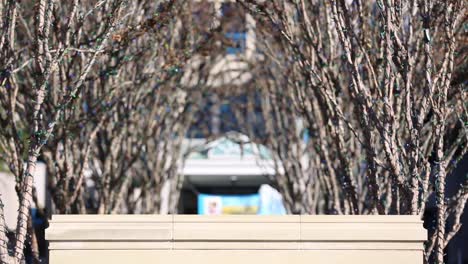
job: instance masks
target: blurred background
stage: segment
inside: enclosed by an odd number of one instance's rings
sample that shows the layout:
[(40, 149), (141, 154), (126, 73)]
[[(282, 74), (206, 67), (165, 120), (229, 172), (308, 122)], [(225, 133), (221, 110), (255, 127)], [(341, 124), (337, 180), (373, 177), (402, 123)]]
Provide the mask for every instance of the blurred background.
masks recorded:
[[(19, 201), (24, 198), (23, 186), (29, 171), (31, 156), (37, 155), (25, 253), (28, 263), (47, 262), (47, 243), (44, 238), (44, 231), (52, 214), (188, 214), (211, 215), (229, 214), (272, 215), (297, 214), (420, 214), (429, 233), (426, 262), (434, 261), (436, 247), (444, 245), (446, 264), (468, 263), (468, 218), (465, 207), (468, 195), (466, 53), (466, 7), (458, 1), (438, 1), (415, 4), (407, 0), (390, 4), (379, 1), (342, 1), (338, 4), (325, 1), (231, 1), (225, 0), (143, 1), (75, 1), (68, 3), (23, 1), (20, 5), (1, 0), (2, 22), (7, 30), (2, 38), (1, 116), (0, 151), (0, 193), (10, 254), (17, 229)], [(438, 242), (437, 233), (444, 230), (444, 242)], [(384, 10), (392, 10), (391, 19), (385, 16)]]

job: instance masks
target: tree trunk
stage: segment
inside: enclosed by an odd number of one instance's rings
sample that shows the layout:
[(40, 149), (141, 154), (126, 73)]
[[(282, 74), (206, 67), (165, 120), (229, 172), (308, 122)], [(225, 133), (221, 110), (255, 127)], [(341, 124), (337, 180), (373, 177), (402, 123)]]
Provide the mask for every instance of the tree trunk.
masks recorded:
[(14, 254), (17, 262), (21, 262), (24, 256), (24, 243), (26, 239), (28, 227), (28, 220), (30, 216), (30, 210), (32, 199), (33, 176), (35, 172), (38, 153), (34, 147), (30, 153), (26, 169), (24, 175), (23, 180), (22, 195), (18, 212), (17, 228), (16, 233), (15, 254)]
[(11, 258), (8, 251), (8, 245), (7, 230), (5, 221), (3, 208), (4, 206), (0, 196), (0, 261), (2, 264), (5, 263), (11, 263)]

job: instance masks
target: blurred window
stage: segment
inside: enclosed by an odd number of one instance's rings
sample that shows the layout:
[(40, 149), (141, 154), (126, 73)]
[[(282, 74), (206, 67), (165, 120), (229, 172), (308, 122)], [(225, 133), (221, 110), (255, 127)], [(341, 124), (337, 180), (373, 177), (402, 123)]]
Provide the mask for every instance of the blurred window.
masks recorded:
[(242, 6), (236, 3), (232, 2), (227, 2), (221, 4), (221, 22), (224, 35), (230, 43), (227, 44), (226, 53), (229, 54), (237, 54), (245, 52), (246, 46), (247, 31), (246, 22), (246, 14)]

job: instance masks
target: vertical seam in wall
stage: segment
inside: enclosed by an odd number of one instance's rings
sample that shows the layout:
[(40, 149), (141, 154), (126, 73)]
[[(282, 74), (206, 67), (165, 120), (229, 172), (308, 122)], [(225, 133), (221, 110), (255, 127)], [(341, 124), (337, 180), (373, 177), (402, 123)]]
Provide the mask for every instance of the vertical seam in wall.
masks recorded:
[(174, 224), (175, 226), (174, 221), (175, 221), (174, 217), (174, 214), (172, 214), (171, 220), (172, 218), (171, 225), (171, 229), (172, 229), (170, 242), (171, 246), (170, 245), (171, 250), (174, 250), (174, 240), (175, 242), (174, 235)]
[(302, 250), (303, 249), (302, 234), (302, 214), (300, 214), (299, 217), (299, 247), (298, 245), (299, 250)]

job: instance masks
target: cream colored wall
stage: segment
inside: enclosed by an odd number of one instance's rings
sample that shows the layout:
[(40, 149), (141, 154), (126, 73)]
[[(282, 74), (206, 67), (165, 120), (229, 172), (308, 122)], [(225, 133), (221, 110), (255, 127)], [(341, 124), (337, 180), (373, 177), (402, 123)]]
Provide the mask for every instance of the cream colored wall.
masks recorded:
[[(8, 172), (0, 172), (0, 196), (4, 205), (4, 214), (6, 225), (8, 230), (14, 230), (16, 227), (16, 223), (18, 214), (19, 202), (17, 194), (15, 190), (16, 183), (15, 176)], [(36, 189), (36, 193), (38, 200), (38, 205), (40, 208), (44, 208), (46, 204), (46, 164), (39, 162), (36, 165), (36, 169), (34, 175), (34, 184)], [(33, 202), (33, 208), (37, 207)]]
[(53, 217), (46, 235), (50, 243), (50, 263), (173, 263), (209, 264), (228, 263), (269, 263), (273, 264), (332, 263), (378, 263), (423, 264), (423, 243), (426, 238), (426, 233), (418, 216), (211, 216), (177, 215), (172, 216), (138, 215), (63, 216), (58, 215)]

